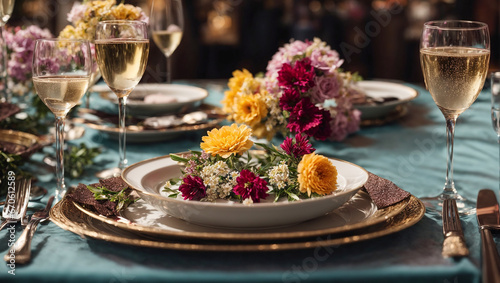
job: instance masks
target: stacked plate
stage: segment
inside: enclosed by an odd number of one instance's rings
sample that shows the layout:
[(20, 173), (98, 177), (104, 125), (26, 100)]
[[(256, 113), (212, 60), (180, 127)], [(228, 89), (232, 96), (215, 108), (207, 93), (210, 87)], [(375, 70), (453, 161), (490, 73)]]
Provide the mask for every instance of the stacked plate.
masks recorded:
[[(139, 84), (129, 96), (127, 102), (127, 116), (132, 116), (141, 122), (132, 124), (128, 123), (127, 130), (127, 141), (136, 143), (155, 142), (172, 139), (184, 133), (194, 131), (210, 129), (217, 126), (224, 118), (219, 108), (211, 105), (203, 104), (203, 100), (208, 96), (207, 90), (193, 86), (169, 84)], [(105, 123), (100, 119), (93, 119), (85, 117), (85, 124), (90, 127), (101, 132), (108, 137), (114, 139), (118, 139), (119, 133), (119, 129), (116, 123)], [(99, 93), (101, 98), (116, 105), (116, 109), (118, 109), (118, 101), (116, 95), (105, 85), (95, 85), (91, 91)], [(153, 117), (159, 117), (175, 123), (167, 126), (148, 126), (146, 119)], [(183, 119), (187, 114), (195, 117), (203, 116), (198, 119)], [(197, 116), (191, 115), (197, 112)]]
[[(121, 177), (141, 195), (141, 199), (124, 210), (119, 218), (107, 218), (65, 199), (54, 206), (51, 212), (51, 220), (62, 228), (83, 236), (119, 243), (146, 247), (187, 250), (222, 251), (266, 251), (309, 248), (321, 246), (343, 244), (367, 240), (397, 232), (415, 224), (423, 217), (425, 209), (421, 201), (413, 196), (386, 208), (378, 209), (365, 191), (360, 190), (367, 178), (367, 172), (359, 166), (340, 160), (331, 160), (337, 168), (341, 181), (335, 195), (295, 202), (259, 203), (250, 206), (231, 202), (206, 203), (170, 198), (163, 193), (161, 189), (166, 181), (178, 174), (176, 165), (166, 156), (140, 162), (125, 169)], [(260, 213), (267, 213), (268, 217), (260, 217)]]

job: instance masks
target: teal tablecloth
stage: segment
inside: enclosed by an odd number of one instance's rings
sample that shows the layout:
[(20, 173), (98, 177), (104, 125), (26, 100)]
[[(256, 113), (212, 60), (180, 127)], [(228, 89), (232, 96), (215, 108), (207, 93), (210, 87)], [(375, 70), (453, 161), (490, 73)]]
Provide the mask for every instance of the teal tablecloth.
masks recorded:
[[(441, 220), (438, 215), (427, 212), (423, 219), (415, 225), (398, 233), (362, 242), (328, 248), (328, 256), (319, 256), (317, 250), (312, 249), (272, 252), (204, 252), (150, 249), (123, 245), (83, 238), (60, 228), (53, 223), (40, 226), (33, 240), (33, 261), (26, 266), (16, 265), (15, 276), (8, 273), (10, 267), (0, 263), (0, 281), (39, 282), (71, 281), (76, 282), (337, 282), (480, 282), (480, 239), (475, 215), (462, 218), (467, 244), (472, 252), (469, 257), (456, 260), (441, 257), (441, 246), (443, 241)], [(314, 142), (319, 153), (353, 162), (380, 176), (390, 179), (402, 188), (419, 197), (439, 194), (444, 183), (446, 155), (444, 118), (425, 89), (413, 85), (421, 94), (411, 103), (408, 115), (393, 123), (382, 126), (365, 128), (341, 143), (329, 142)], [(499, 179), (499, 159), (497, 139), (491, 125), (490, 116), (489, 93), (487, 89), (480, 94), (476, 102), (460, 117), (456, 128), (455, 157), (455, 183), (464, 196), (475, 199), (480, 188), (493, 188), (498, 195)], [(178, 139), (150, 144), (127, 144), (127, 156), (131, 164), (148, 158), (191, 149), (199, 149), (200, 133), (192, 133)], [(114, 166), (118, 163), (117, 142), (106, 138), (100, 133), (88, 128), (83, 138), (72, 143), (84, 142), (91, 146), (101, 146), (106, 150), (98, 159), (98, 165), (79, 180), (67, 180), (68, 185), (96, 182), (94, 173), (100, 169)], [(37, 153), (32, 159), (39, 170), (41, 184), (53, 191), (54, 175), (40, 164), (43, 154)], [(210, 90), (208, 102), (218, 104), (222, 96), (222, 86), (205, 81), (201, 86)], [(3, 230), (0, 234), (0, 254), (4, 254), (8, 248), (8, 233)], [(96, 94), (91, 99), (91, 105), (104, 106)], [(18, 227), (17, 237), (22, 233)]]

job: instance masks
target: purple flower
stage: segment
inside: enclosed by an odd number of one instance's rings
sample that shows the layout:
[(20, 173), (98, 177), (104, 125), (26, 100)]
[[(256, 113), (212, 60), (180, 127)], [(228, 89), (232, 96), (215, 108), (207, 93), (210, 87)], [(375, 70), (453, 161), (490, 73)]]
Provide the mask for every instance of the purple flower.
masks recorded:
[(200, 200), (206, 196), (206, 188), (204, 184), (203, 185), (203, 181), (200, 177), (191, 175), (187, 175), (187, 176), (183, 178), (182, 184), (179, 187), (179, 191), (183, 192), (182, 193), (182, 197), (183, 197), (185, 201), (186, 199), (191, 200)]
[(278, 73), (278, 81), (280, 86), (286, 88), (296, 88), (302, 92), (307, 92), (310, 88), (314, 86), (314, 80), (315, 74), (314, 69), (311, 65), (311, 61), (307, 58), (299, 61), (296, 61), (293, 67), (289, 64), (283, 64), (282, 69)]
[(342, 83), (336, 74), (329, 75), (317, 76), (314, 78), (315, 82), (315, 87), (311, 91), (311, 99), (315, 104), (322, 103), (326, 100), (331, 99), (338, 98), (340, 94), (340, 88), (342, 87)]
[(287, 154), (292, 156), (299, 157), (314, 152), (315, 150), (309, 142), (309, 141), (305, 135), (297, 134), (296, 133), (295, 138), (286, 137), (284, 141), (280, 146)]
[(290, 113), (289, 124), (288, 122), (287, 128), (293, 133), (299, 133), (315, 131), (317, 127), (321, 124), (321, 120), (323, 116), (322, 110), (315, 106), (308, 98), (305, 98), (298, 102)]
[(241, 196), (243, 201), (244, 200), (251, 197), (252, 201), (257, 203), (260, 202), (260, 199), (264, 199), (268, 196), (267, 192), (268, 190), (267, 186), (267, 182), (252, 172), (244, 168), (240, 173), (236, 180), (237, 184), (233, 189), (234, 193)]
[(359, 126), (361, 118), (361, 112), (356, 109), (352, 109), (350, 105), (350, 101), (347, 99), (339, 99), (337, 107), (333, 111), (337, 113), (330, 122), (330, 128), (332, 129), (332, 133), (328, 139), (335, 141), (340, 141), (346, 138), (348, 134), (354, 133), (359, 130)]

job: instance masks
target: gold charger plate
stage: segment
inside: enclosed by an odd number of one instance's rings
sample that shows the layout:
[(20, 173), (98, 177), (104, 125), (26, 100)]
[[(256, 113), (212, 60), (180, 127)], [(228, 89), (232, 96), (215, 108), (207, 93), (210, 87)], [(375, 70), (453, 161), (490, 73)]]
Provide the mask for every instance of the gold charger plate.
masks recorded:
[(296, 241), (283, 241), (275, 240), (271, 241), (233, 242), (225, 241), (221, 242), (196, 239), (189, 240), (174, 238), (157, 238), (147, 237), (128, 231), (124, 230), (91, 217), (78, 209), (72, 203), (64, 199), (55, 205), (50, 212), (52, 222), (64, 229), (80, 235), (111, 242), (142, 247), (196, 251), (271, 251), (312, 248), (316, 247), (352, 243), (376, 238), (397, 232), (412, 226), (422, 219), (426, 209), (423, 204), (418, 198), (411, 196), (409, 204), (398, 214), (386, 220), (383, 224), (372, 226), (367, 229), (357, 230), (352, 233), (340, 234), (330, 234), (320, 237), (306, 238)]
[(331, 234), (345, 233), (379, 224), (397, 215), (411, 202), (410, 198), (388, 207), (378, 210), (368, 194), (360, 190), (350, 201), (339, 208), (324, 216), (301, 223), (282, 227), (259, 229), (229, 229), (201, 226), (184, 221), (168, 215), (164, 215), (151, 205), (142, 200), (129, 206), (122, 214), (120, 219), (102, 216), (84, 207), (77, 203), (73, 203), (76, 208), (93, 218), (124, 230), (132, 232), (145, 234), (150, 236), (188, 238), (235, 241), (290, 239), (303, 238)]

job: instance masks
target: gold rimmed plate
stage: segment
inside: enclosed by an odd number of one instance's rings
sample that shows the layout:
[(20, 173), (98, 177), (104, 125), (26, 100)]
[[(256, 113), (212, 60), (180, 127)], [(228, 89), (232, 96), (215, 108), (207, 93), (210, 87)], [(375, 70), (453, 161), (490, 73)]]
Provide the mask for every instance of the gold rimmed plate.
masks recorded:
[(289, 226), (264, 229), (230, 229), (218, 228), (196, 225), (162, 213), (141, 199), (121, 212), (121, 218), (111, 218), (100, 215), (76, 203), (73, 204), (82, 212), (95, 219), (127, 231), (158, 237), (171, 237), (218, 240), (244, 241), (253, 240), (261, 240), (292, 239), (351, 232), (360, 229), (364, 229), (382, 223), (398, 214), (411, 202), (409, 198), (391, 206), (381, 209), (377, 208), (366, 192), (360, 190), (348, 203), (326, 215), (312, 220)]
[(80, 235), (111, 242), (142, 247), (196, 251), (229, 251), (233, 252), (242, 251), (272, 251), (313, 248), (315, 247), (353, 243), (376, 238), (398, 232), (414, 225), (422, 218), (426, 209), (420, 200), (412, 196), (408, 204), (401, 212), (386, 220), (380, 225), (373, 226), (367, 229), (356, 230), (349, 234), (330, 234), (318, 237), (299, 239), (295, 241), (283, 241), (275, 240), (271, 241), (235, 242), (226, 241), (218, 242), (197, 239), (159, 238), (146, 237), (117, 227), (106, 223), (90, 216), (76, 208), (73, 203), (64, 198), (51, 209), (50, 215), (52, 222), (64, 229)]
[(6, 130), (2, 129), (0, 132), (0, 148), (5, 147), (9, 153), (19, 154), (24, 157), (27, 157), (43, 146), (42, 139), (35, 135), (29, 133), (12, 130)]

